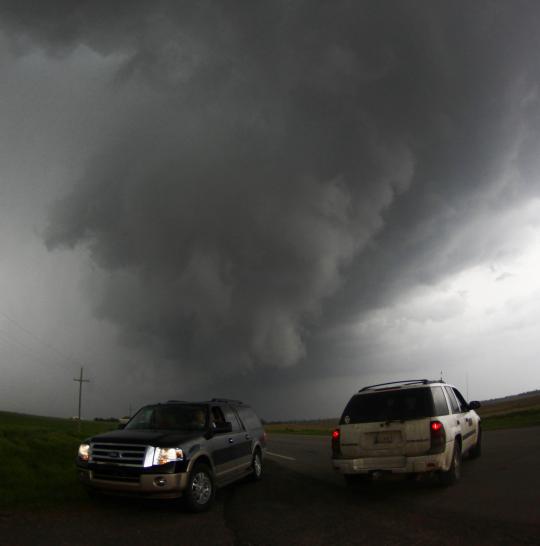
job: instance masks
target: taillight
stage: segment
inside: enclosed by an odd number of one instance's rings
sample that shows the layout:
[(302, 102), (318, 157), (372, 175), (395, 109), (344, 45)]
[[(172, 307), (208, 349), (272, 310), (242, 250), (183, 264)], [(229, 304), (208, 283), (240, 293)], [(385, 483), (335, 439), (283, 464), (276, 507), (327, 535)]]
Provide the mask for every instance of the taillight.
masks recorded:
[(446, 436), (443, 424), (439, 421), (431, 421), (430, 426), (430, 436), (431, 444), (430, 448), (429, 453), (434, 454), (440, 453), (444, 452), (446, 444)]
[(334, 457), (337, 457), (341, 455), (340, 444), (340, 429), (335, 429), (332, 433), (332, 453)]

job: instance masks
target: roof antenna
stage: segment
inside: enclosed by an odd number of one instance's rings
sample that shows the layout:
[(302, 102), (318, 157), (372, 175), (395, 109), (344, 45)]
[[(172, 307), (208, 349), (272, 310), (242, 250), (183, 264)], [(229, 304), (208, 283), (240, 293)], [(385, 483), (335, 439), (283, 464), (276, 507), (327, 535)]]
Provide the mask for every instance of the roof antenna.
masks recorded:
[(443, 377), (443, 372), (441, 369), (440, 374), (440, 382), (444, 382)]

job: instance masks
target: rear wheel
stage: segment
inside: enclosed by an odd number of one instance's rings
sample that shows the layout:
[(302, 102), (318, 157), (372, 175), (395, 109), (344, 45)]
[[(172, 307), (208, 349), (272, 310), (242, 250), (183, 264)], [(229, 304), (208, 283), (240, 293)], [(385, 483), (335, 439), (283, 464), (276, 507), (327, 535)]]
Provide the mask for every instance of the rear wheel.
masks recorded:
[(477, 441), (473, 448), (472, 447), (469, 451), (469, 457), (474, 459), (480, 457), (482, 448), (481, 444), (482, 436), (482, 432), (480, 426), (478, 429), (478, 434)]
[(211, 505), (215, 494), (213, 477), (210, 468), (205, 464), (200, 463), (193, 468), (188, 480), (188, 485), (185, 492), (185, 502), (189, 510), (193, 512), (202, 512), (208, 509)]
[(445, 486), (453, 485), (455, 483), (460, 479), (461, 475), (461, 464), (462, 460), (461, 453), (461, 447), (458, 441), (455, 441), (451, 464), (448, 471), (442, 471), (439, 476), (441, 484)]

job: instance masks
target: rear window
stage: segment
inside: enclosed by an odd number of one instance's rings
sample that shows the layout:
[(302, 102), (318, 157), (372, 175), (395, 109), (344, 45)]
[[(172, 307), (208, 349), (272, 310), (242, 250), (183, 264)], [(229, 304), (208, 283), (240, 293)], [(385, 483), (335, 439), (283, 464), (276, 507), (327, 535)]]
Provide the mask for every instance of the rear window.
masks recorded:
[(442, 389), (443, 388), (438, 386), (432, 388), (433, 399), (434, 403), (434, 415), (440, 416), (449, 415), (449, 411), (446, 399)]
[(340, 423), (357, 423), (377, 421), (400, 420), (409, 420), (433, 416), (433, 406), (430, 388), (418, 388), (369, 393), (356, 395), (350, 400), (343, 413)]
[(240, 406), (236, 408), (239, 415), (241, 419), (245, 425), (247, 429), (254, 430), (252, 429), (262, 428), (262, 424), (257, 416), (251, 408), (244, 406)]
[(445, 387), (450, 403), (452, 409), (452, 413), (460, 413), (461, 409), (452, 389), (449, 387)]

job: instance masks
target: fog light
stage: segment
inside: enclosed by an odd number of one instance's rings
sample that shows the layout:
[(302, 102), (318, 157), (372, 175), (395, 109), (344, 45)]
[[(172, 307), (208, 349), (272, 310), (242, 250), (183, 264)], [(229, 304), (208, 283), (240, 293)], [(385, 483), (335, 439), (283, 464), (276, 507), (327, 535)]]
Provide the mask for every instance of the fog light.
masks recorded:
[(154, 479), (155, 486), (162, 487), (166, 485), (166, 479), (163, 477), (158, 477)]

